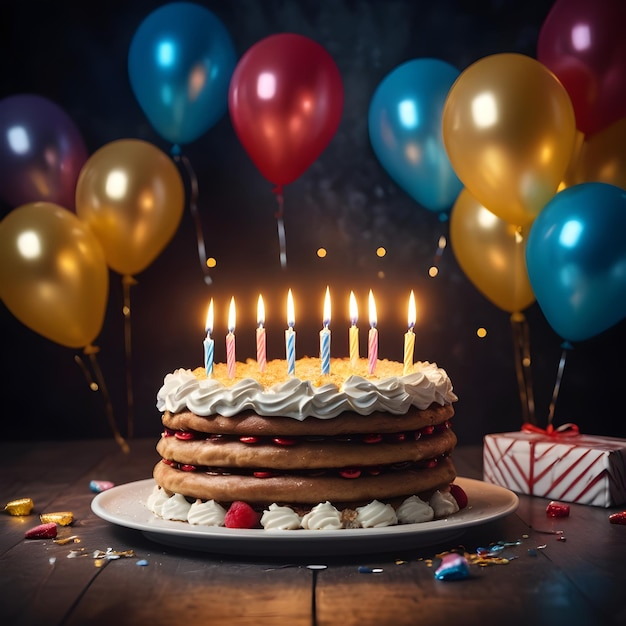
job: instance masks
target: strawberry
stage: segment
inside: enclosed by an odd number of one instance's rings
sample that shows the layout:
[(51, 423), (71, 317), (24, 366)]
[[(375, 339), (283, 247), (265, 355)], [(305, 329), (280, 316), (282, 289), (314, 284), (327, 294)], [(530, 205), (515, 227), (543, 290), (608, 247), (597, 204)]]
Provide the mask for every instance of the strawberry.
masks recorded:
[(30, 529), (25, 532), (25, 538), (29, 539), (33, 539), (54, 538), (57, 536), (57, 523), (52, 522), (39, 525)]
[(553, 501), (551, 501), (546, 508), (546, 512), (547, 516), (557, 518), (568, 517), (570, 513), (570, 509), (569, 505)]
[(225, 527), (232, 528), (254, 528), (259, 522), (260, 518), (260, 514), (255, 511), (251, 506), (242, 501), (234, 501), (231, 505), (226, 514), (224, 521)]
[(465, 508), (468, 504), (468, 499), (467, 495), (463, 489), (459, 485), (452, 483), (454, 484), (450, 484), (450, 493), (456, 501), (460, 509)]

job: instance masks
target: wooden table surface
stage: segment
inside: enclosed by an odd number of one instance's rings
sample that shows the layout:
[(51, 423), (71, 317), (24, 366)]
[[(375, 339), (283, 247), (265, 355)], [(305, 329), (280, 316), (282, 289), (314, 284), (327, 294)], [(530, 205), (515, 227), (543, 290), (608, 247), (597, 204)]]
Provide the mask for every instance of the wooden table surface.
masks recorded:
[[(150, 477), (157, 458), (154, 440), (132, 440), (130, 454), (123, 454), (111, 440), (71, 442), (1, 443), (0, 506), (16, 498), (31, 497), (36, 507), (28, 517), (0, 516), (0, 623), (10, 625), (120, 625), (198, 624), (381, 625), (426, 624), (430, 626), (459, 624), (590, 625), (626, 624), (625, 568), (626, 564), (626, 527), (609, 523), (608, 516), (617, 509), (571, 505), (570, 517), (556, 521), (546, 516), (546, 500), (521, 496), (518, 510), (507, 517), (467, 529), (461, 537), (449, 543), (385, 554), (274, 559), (234, 557), (165, 546), (152, 541), (137, 530), (121, 527), (100, 519), (91, 510), (90, 480), (109, 480), (118, 485)], [(512, 542), (522, 541), (502, 551), (512, 559), (506, 564), (470, 567), (470, 578), (459, 581), (438, 581), (428, 560), (442, 552), (463, 546), (469, 554), (499, 541)], [(70, 510), (76, 519), (71, 527), (62, 528), (58, 536), (77, 535), (81, 542), (61, 546), (50, 540), (25, 540), (24, 531), (40, 523), (38, 513)], [(458, 447), (454, 457), (460, 477), (482, 478), (480, 447)], [(110, 548), (117, 551), (134, 550), (135, 557), (99, 562), (92, 557), (95, 551)], [(87, 557), (67, 558), (71, 550), (84, 547)], [(360, 566), (381, 569), (379, 573), (362, 573)], [(306, 565), (326, 565), (316, 571)], [(145, 567), (137, 564), (143, 558), (149, 563)], [(544, 532), (562, 530), (562, 536)]]

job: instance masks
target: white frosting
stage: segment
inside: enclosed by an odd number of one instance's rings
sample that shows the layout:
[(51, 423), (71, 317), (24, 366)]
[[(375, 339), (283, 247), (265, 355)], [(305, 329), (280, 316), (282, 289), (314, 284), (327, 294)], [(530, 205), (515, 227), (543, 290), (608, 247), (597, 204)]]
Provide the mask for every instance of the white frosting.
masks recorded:
[(435, 518), (442, 518), (455, 513), (460, 510), (458, 504), (455, 498), (448, 492), (435, 491), (428, 502), (434, 511)]
[(289, 507), (280, 505), (273, 503), (263, 513), (260, 522), (264, 529), (269, 530), (294, 530), (300, 528), (301, 522), (301, 518), (294, 510)]
[(334, 507), (329, 501), (317, 505), (308, 513), (303, 516), (301, 523), (302, 528), (310, 530), (335, 530), (340, 529), (342, 525), (341, 518), (341, 512)]
[(152, 511), (156, 515), (161, 516), (163, 504), (170, 498), (166, 493), (165, 490), (158, 485), (155, 485), (147, 500), (146, 505), (148, 509)]
[(187, 516), (187, 521), (193, 525), (218, 526), (223, 526), (226, 513), (226, 510), (218, 503), (213, 500), (209, 500), (204, 502), (200, 499), (196, 499), (189, 509)]
[(169, 520), (187, 521), (188, 517), (188, 512), (191, 505), (182, 494), (174, 494), (163, 503), (161, 510), (161, 518)]
[[(381, 366), (381, 378), (356, 375), (350, 375), (340, 384), (330, 382), (316, 386), (309, 380), (292, 377), (267, 387), (251, 377), (242, 378), (229, 385), (217, 379), (196, 376), (190, 369), (179, 369), (167, 375), (157, 397), (157, 407), (160, 412), (168, 411), (174, 413), (187, 409), (198, 415), (220, 414), (229, 417), (250, 409), (264, 416), (286, 416), (301, 420), (311, 416), (323, 419), (333, 418), (348, 410), (364, 415), (379, 411), (398, 415), (405, 414), (411, 405), (423, 410), (434, 403), (441, 405), (449, 404), (457, 400), (450, 379), (444, 370), (431, 363), (415, 363), (415, 371), (407, 375), (383, 376), (391, 368)], [(383, 366), (391, 363), (384, 361)]]
[(418, 496), (414, 495), (404, 500), (402, 504), (398, 508), (396, 512), (399, 522), (404, 524), (413, 523), (419, 523), (433, 520), (434, 516), (434, 511), (432, 507)]
[(385, 504), (377, 500), (375, 500), (362, 507), (357, 507), (357, 522), (364, 528), (373, 528), (390, 526), (399, 523), (394, 508), (389, 504)]

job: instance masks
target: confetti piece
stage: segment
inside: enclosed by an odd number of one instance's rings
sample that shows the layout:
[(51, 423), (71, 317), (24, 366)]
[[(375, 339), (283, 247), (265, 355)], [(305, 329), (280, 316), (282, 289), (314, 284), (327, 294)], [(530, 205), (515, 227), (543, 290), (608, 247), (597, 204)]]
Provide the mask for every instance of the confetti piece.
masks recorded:
[(11, 501), (4, 506), (4, 511), (10, 515), (17, 516), (25, 516), (30, 514), (33, 508), (34, 504), (32, 498), (22, 498)]
[(50, 557), (49, 559), (49, 563), (50, 565), (54, 565), (56, 562), (56, 557)]
[(147, 560), (143, 559), (141, 559), (136, 562), (137, 567), (138, 566), (146, 566), (149, 564)]
[(626, 525), (626, 511), (621, 511), (623, 512), (618, 512), (610, 515), (609, 517), (609, 521), (611, 524)]
[(319, 565), (313, 564), (311, 565), (306, 565), (307, 569), (314, 570), (323, 570), (327, 569), (327, 566), (325, 565)]
[(463, 556), (457, 553), (450, 553), (445, 555), (442, 559), (441, 565), (436, 569), (434, 574), (436, 579), (444, 581), (461, 580), (469, 577), (469, 565), (467, 559)]
[(57, 525), (54, 523), (48, 523), (39, 525), (30, 529), (25, 532), (25, 538), (32, 539), (53, 538), (57, 536)]
[(551, 501), (546, 508), (546, 512), (547, 516), (555, 518), (559, 518), (568, 517), (570, 513), (570, 509), (569, 505), (553, 501)]
[(74, 521), (74, 517), (72, 512), (55, 512), (51, 513), (44, 513), (40, 514), (40, 519), (42, 523), (49, 523), (53, 522), (61, 526), (68, 526)]
[(73, 542), (74, 543), (80, 543), (80, 539), (77, 535), (73, 535), (68, 537), (58, 539), (54, 539), (54, 543), (60, 545), (66, 545)]
[(95, 493), (100, 493), (109, 489), (115, 486), (113, 482), (102, 480), (91, 480), (89, 486), (90, 490)]
[(77, 549), (73, 549), (68, 553), (67, 558), (74, 558), (85, 557), (89, 556), (85, 548), (81, 548)]
[(565, 542), (567, 541), (566, 537), (561, 535), (557, 539), (557, 541), (561, 542)]
[(370, 574), (375, 573), (379, 573), (383, 572), (383, 568), (373, 568), (366, 566), (359, 566), (358, 568), (358, 572), (361, 573)]
[(128, 558), (130, 557), (134, 557), (136, 553), (132, 549), (124, 551), (116, 551), (111, 548), (107, 548), (106, 552), (102, 550), (97, 550), (93, 552), (92, 557), (95, 559), (116, 560), (122, 557)]

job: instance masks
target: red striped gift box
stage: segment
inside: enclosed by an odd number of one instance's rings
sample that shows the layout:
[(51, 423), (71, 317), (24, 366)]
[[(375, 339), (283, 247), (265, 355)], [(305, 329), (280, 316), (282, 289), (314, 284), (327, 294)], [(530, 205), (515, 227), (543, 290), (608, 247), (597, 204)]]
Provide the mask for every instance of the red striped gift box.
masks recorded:
[(543, 431), (533, 426), (530, 433), (526, 431), (492, 434), (484, 436), (483, 455), (483, 475), (485, 482), (500, 485), (518, 493), (557, 500), (604, 507), (616, 506), (626, 501), (626, 440), (622, 439), (578, 434), (577, 429), (551, 430)]

